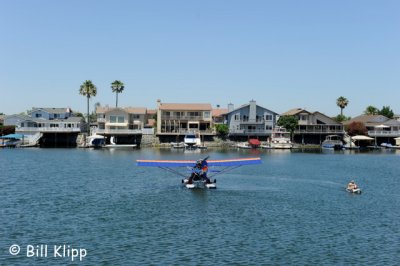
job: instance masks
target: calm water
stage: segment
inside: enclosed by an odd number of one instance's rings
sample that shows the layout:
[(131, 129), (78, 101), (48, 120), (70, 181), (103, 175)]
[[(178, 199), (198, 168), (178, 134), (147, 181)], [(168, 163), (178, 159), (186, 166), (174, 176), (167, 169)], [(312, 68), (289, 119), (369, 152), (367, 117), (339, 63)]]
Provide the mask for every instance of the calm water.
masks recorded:
[[(262, 151), (256, 154), (249, 151), (208, 151), (202, 154), (152, 150), (123, 151), (69, 149), (0, 149), (0, 265), (54, 265), (71, 263), (71, 256), (54, 257), (54, 246), (69, 245), (70, 249), (84, 249), (88, 252), (81, 263), (76, 257), (74, 263), (85, 265), (331, 265), (398, 265), (400, 252), (400, 152), (350, 153), (346, 152), (308, 153), (285, 151)], [(243, 167), (218, 177), (218, 190), (188, 190), (181, 187), (180, 178), (156, 168), (136, 167), (135, 159), (197, 159), (211, 154), (211, 159), (261, 156), (263, 165)], [(360, 196), (345, 192), (344, 187), (350, 179), (355, 179), (364, 191)], [(47, 257), (28, 255), (29, 246), (49, 245)], [(14, 244), (20, 245), (20, 254), (11, 256), (8, 249)]]

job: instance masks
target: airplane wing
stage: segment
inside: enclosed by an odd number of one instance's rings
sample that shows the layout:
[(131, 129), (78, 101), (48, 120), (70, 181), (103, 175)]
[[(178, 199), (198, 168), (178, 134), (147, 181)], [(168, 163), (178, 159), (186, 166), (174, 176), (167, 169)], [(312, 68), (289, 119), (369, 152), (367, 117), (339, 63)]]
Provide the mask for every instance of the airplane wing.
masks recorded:
[[(137, 166), (160, 167), (192, 167), (196, 164), (196, 160), (137, 160)], [(236, 159), (214, 160), (207, 160), (208, 166), (217, 166), (228, 167), (235, 166), (261, 164), (261, 160), (258, 156), (257, 158), (240, 158)]]

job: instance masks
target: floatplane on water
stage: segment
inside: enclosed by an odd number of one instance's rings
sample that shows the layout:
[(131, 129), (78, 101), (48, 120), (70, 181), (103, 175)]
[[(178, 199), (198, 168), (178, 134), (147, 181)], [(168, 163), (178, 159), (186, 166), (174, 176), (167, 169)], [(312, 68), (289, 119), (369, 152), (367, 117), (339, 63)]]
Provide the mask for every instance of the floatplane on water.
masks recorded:
[[(245, 165), (253, 165), (262, 163), (260, 158), (242, 158), (236, 159), (214, 160), (208, 160), (209, 156), (205, 158), (196, 161), (176, 160), (137, 160), (138, 166), (157, 167), (170, 172), (176, 175), (183, 177), (182, 182), (188, 189), (199, 188), (203, 188), (216, 189), (216, 179), (210, 179), (218, 175)], [(191, 173), (189, 177), (181, 171), (175, 169), (178, 168), (185, 169), (190, 169)]]

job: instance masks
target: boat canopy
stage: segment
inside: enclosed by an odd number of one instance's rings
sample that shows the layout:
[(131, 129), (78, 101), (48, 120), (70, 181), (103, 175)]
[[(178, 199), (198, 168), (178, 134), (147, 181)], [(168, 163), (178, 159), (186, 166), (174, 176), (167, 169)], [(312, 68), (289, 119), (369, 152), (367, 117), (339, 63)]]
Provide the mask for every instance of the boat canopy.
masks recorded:
[(361, 135), (355, 135), (357, 136), (352, 136), (351, 139), (354, 140), (373, 140), (373, 138), (367, 136)]
[(20, 134), (7, 134), (9, 135), (1, 136), (0, 139), (20, 139), (24, 138), (24, 135)]
[(249, 139), (248, 142), (250, 145), (260, 145), (261, 144), (259, 140), (257, 139)]

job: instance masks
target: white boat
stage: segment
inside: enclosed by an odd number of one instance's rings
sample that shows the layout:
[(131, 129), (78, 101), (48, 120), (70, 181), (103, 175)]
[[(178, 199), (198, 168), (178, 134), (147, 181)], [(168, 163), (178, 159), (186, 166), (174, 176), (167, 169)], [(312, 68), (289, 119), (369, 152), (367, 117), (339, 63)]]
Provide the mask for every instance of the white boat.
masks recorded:
[(247, 142), (242, 142), (237, 144), (236, 143), (236, 147), (242, 149), (252, 149), (251, 145)]
[(199, 136), (198, 136), (194, 133), (187, 133), (184, 138), (184, 144), (187, 149), (195, 149), (200, 146), (201, 146), (201, 141)]
[(93, 134), (95, 135), (88, 136), (87, 139), (87, 146), (93, 148), (100, 148), (105, 145), (105, 137), (101, 135)]
[(136, 144), (117, 144), (114, 136), (113, 135), (110, 139), (110, 144), (104, 145), (104, 147), (109, 148), (133, 148), (137, 146)]
[(272, 149), (271, 144), (269, 143), (265, 144), (261, 144), (260, 147), (263, 149)]
[(170, 145), (171, 143), (171, 148), (176, 149), (181, 149), (185, 148), (185, 143), (183, 142), (171, 142)]
[(345, 149), (350, 149), (348, 150), (355, 149), (359, 149), (360, 147), (355, 143), (355, 139), (352, 139), (352, 137), (346, 134), (343, 139), (344, 144), (343, 147)]
[(290, 149), (294, 146), (293, 145), (290, 139), (290, 132), (289, 132), (283, 127), (275, 127), (272, 132), (271, 138), (270, 147), (274, 149)]
[(321, 147), (325, 149), (339, 150), (343, 149), (343, 143), (340, 136), (338, 135), (328, 135), (323, 142), (322, 141)]
[(346, 191), (350, 193), (359, 194), (361, 194), (361, 189), (359, 188), (355, 188), (349, 189), (351, 188), (346, 188)]

